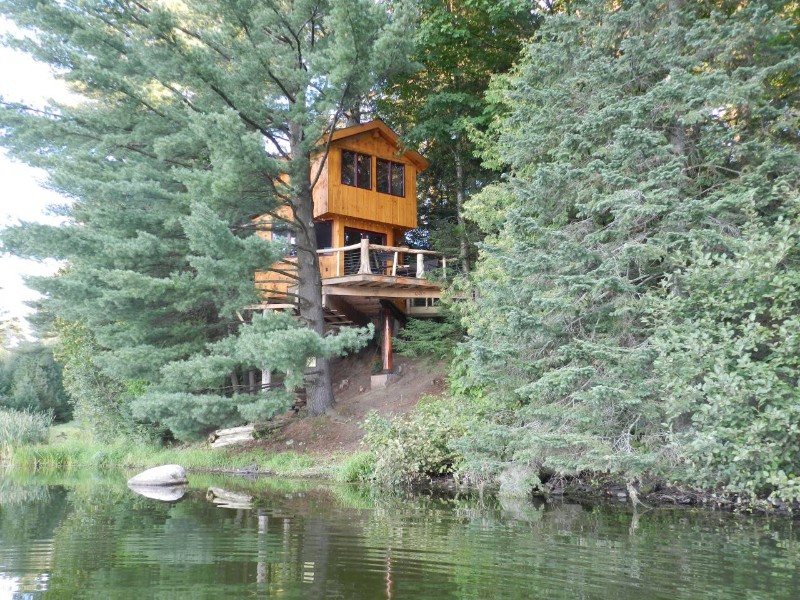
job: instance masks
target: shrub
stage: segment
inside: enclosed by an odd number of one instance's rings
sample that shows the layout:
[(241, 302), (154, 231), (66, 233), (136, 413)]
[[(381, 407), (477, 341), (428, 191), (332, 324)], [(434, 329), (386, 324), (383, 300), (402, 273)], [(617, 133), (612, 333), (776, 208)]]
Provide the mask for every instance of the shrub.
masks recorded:
[(780, 219), (771, 227), (751, 223), (726, 255), (695, 253), (687, 268), (672, 275), (665, 283), (665, 288), (681, 290), (662, 301), (653, 317), (659, 325), (652, 343), (658, 354), (654, 371), (662, 383), (662, 401), (671, 420), (669, 447), (681, 463), (683, 480), (702, 488), (720, 487), (754, 496), (767, 494), (786, 501), (800, 500), (800, 409), (797, 386), (800, 367), (798, 356), (800, 333), (800, 255), (797, 222)]
[(364, 421), (365, 440), (375, 455), (375, 478), (378, 482), (386, 484), (417, 481), (426, 477), (436, 476), (454, 472), (460, 460), (460, 455), (450, 447), (449, 442), (463, 435), (466, 423), (464, 413), (453, 399), (427, 396), (421, 399), (415, 411), (410, 415), (389, 420), (372, 413)]

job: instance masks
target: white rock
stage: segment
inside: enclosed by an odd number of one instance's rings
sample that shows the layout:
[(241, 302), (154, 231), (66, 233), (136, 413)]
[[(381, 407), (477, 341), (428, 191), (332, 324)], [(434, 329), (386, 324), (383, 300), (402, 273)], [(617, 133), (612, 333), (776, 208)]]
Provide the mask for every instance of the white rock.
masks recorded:
[(164, 465), (152, 468), (142, 472), (128, 480), (128, 486), (173, 486), (188, 483), (185, 470), (181, 465)]

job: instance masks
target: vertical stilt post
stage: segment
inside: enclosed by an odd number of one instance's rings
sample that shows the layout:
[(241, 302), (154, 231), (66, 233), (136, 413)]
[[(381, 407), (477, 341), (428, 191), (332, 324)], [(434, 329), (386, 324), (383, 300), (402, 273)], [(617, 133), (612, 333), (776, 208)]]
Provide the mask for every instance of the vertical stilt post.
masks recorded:
[(392, 321), (393, 317), (389, 308), (383, 308), (383, 336), (382, 353), (383, 373), (389, 373), (392, 371)]
[(417, 254), (417, 268), (416, 277), (421, 279), (424, 275), (424, 256), (421, 254)]

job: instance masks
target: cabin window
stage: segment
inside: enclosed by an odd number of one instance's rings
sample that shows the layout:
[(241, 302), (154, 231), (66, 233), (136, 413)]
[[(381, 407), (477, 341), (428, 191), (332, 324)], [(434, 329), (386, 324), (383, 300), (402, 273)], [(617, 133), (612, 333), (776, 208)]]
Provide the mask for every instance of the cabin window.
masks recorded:
[(405, 196), (404, 183), (404, 164), (381, 159), (377, 159), (376, 182), (376, 187), (378, 192), (404, 197)]
[(364, 189), (371, 189), (372, 178), (371, 176), (372, 156), (347, 150), (342, 150), (341, 180), (342, 184), (353, 186)]
[(272, 232), (272, 240), (276, 242), (283, 242), (286, 247), (286, 256), (296, 256), (296, 239), (290, 225), (284, 222), (278, 222), (273, 225)]

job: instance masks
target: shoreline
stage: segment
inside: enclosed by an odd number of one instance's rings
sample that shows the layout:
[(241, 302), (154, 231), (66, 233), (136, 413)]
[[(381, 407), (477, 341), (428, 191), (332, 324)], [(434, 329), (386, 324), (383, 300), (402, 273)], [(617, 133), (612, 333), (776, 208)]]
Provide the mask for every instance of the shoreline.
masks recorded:
[[(0, 463), (6, 467), (25, 470), (100, 469), (142, 470), (164, 464), (180, 464), (189, 472), (253, 478), (274, 477), (328, 481), (337, 483), (382, 486), (365, 478), (357, 465), (369, 453), (363, 452), (345, 452), (325, 456), (311, 452), (266, 452), (258, 446), (241, 447), (222, 450), (199, 446), (175, 448), (160, 448), (145, 446), (119, 446), (105, 447), (87, 443), (71, 442), (12, 448), (0, 457)], [(699, 490), (658, 481), (639, 486), (629, 486), (621, 480), (607, 478), (593, 483), (577, 478), (572, 480), (559, 480), (558, 485), (545, 483), (544, 489), (513, 497), (525, 500), (542, 499), (549, 503), (562, 500), (647, 510), (670, 507), (698, 508), (707, 510), (752, 515), (774, 516), (795, 519), (800, 518), (800, 502), (789, 503), (767, 498), (748, 498), (744, 495), (718, 490)], [(472, 492), (500, 495), (496, 486), (483, 487), (461, 483), (449, 475), (405, 484), (404, 488), (413, 493), (453, 493)]]

